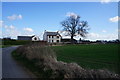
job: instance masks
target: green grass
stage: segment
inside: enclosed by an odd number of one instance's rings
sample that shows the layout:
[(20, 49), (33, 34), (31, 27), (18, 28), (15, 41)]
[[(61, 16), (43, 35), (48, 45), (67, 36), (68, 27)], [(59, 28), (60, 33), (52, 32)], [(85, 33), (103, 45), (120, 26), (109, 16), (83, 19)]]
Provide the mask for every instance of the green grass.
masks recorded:
[(30, 43), (31, 41), (18, 40), (2, 40), (2, 44), (7, 45), (24, 45)]
[(58, 61), (71, 62), (75, 62), (79, 64), (81, 66), (88, 69), (107, 69), (113, 72), (119, 73), (118, 72), (119, 57), (118, 50), (118, 44), (91, 44), (87, 45), (84, 44), (80, 45), (74, 45), (58, 46), (54, 46), (52, 47), (54, 50), (56, 52)]

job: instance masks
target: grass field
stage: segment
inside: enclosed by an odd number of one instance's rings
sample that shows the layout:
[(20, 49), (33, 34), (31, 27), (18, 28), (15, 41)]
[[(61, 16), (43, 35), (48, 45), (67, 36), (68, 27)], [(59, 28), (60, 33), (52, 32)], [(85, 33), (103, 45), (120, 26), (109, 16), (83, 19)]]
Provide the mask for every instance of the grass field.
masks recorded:
[(118, 65), (119, 59), (118, 48), (118, 44), (92, 44), (86, 45), (80, 44), (82, 45), (74, 45), (58, 46), (54, 46), (52, 47), (54, 50), (56, 52), (58, 61), (71, 62), (75, 62), (77, 63), (84, 68), (91, 69), (107, 69), (113, 72), (119, 73), (118, 72)]

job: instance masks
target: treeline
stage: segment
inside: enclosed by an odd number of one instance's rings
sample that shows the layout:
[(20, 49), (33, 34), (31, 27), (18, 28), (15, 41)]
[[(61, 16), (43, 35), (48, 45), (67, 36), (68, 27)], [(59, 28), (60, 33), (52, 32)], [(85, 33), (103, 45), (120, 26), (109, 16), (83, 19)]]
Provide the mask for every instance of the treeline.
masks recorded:
[(23, 45), (33, 43), (42, 44), (46, 45), (48, 43), (45, 41), (33, 41), (25, 40), (21, 40), (9, 39), (2, 39), (1, 42), (2, 40), (2, 45)]
[(15, 40), (2, 40), (2, 45), (22, 45), (26, 44), (31, 43), (31, 41), (27, 41)]

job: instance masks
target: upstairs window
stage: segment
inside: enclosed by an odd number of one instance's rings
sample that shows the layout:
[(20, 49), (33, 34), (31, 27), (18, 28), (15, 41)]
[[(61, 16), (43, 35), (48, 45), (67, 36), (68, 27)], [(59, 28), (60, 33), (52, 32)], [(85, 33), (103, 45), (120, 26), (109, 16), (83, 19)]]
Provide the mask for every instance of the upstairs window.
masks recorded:
[(56, 37), (59, 38), (59, 36)]
[(50, 36), (49, 37), (50, 39)]

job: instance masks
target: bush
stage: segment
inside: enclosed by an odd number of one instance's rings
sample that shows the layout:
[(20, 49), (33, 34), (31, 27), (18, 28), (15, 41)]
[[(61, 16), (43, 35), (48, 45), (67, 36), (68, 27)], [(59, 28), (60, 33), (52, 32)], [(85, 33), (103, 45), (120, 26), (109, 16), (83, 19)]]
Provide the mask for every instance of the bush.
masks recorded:
[(40, 68), (37, 69), (42, 69), (42, 70), (45, 74), (50, 75), (46, 77), (51, 78), (57, 78), (61, 79), (70, 78), (74, 79), (77, 78), (82, 78), (80, 79), (89, 78), (95, 79), (104, 78), (115, 78), (120, 79), (118, 74), (113, 73), (105, 69), (105, 70), (100, 69), (98, 70), (88, 70), (83, 68), (77, 64), (75, 63), (66, 63), (61, 61), (57, 61), (57, 58), (54, 52), (49, 46), (45, 45), (41, 44), (43, 45), (36, 43), (32, 43), (28, 45), (20, 46), (16, 51), (17, 55), (18, 55), (29, 60), (29, 61), (34, 62), (34, 65)]

